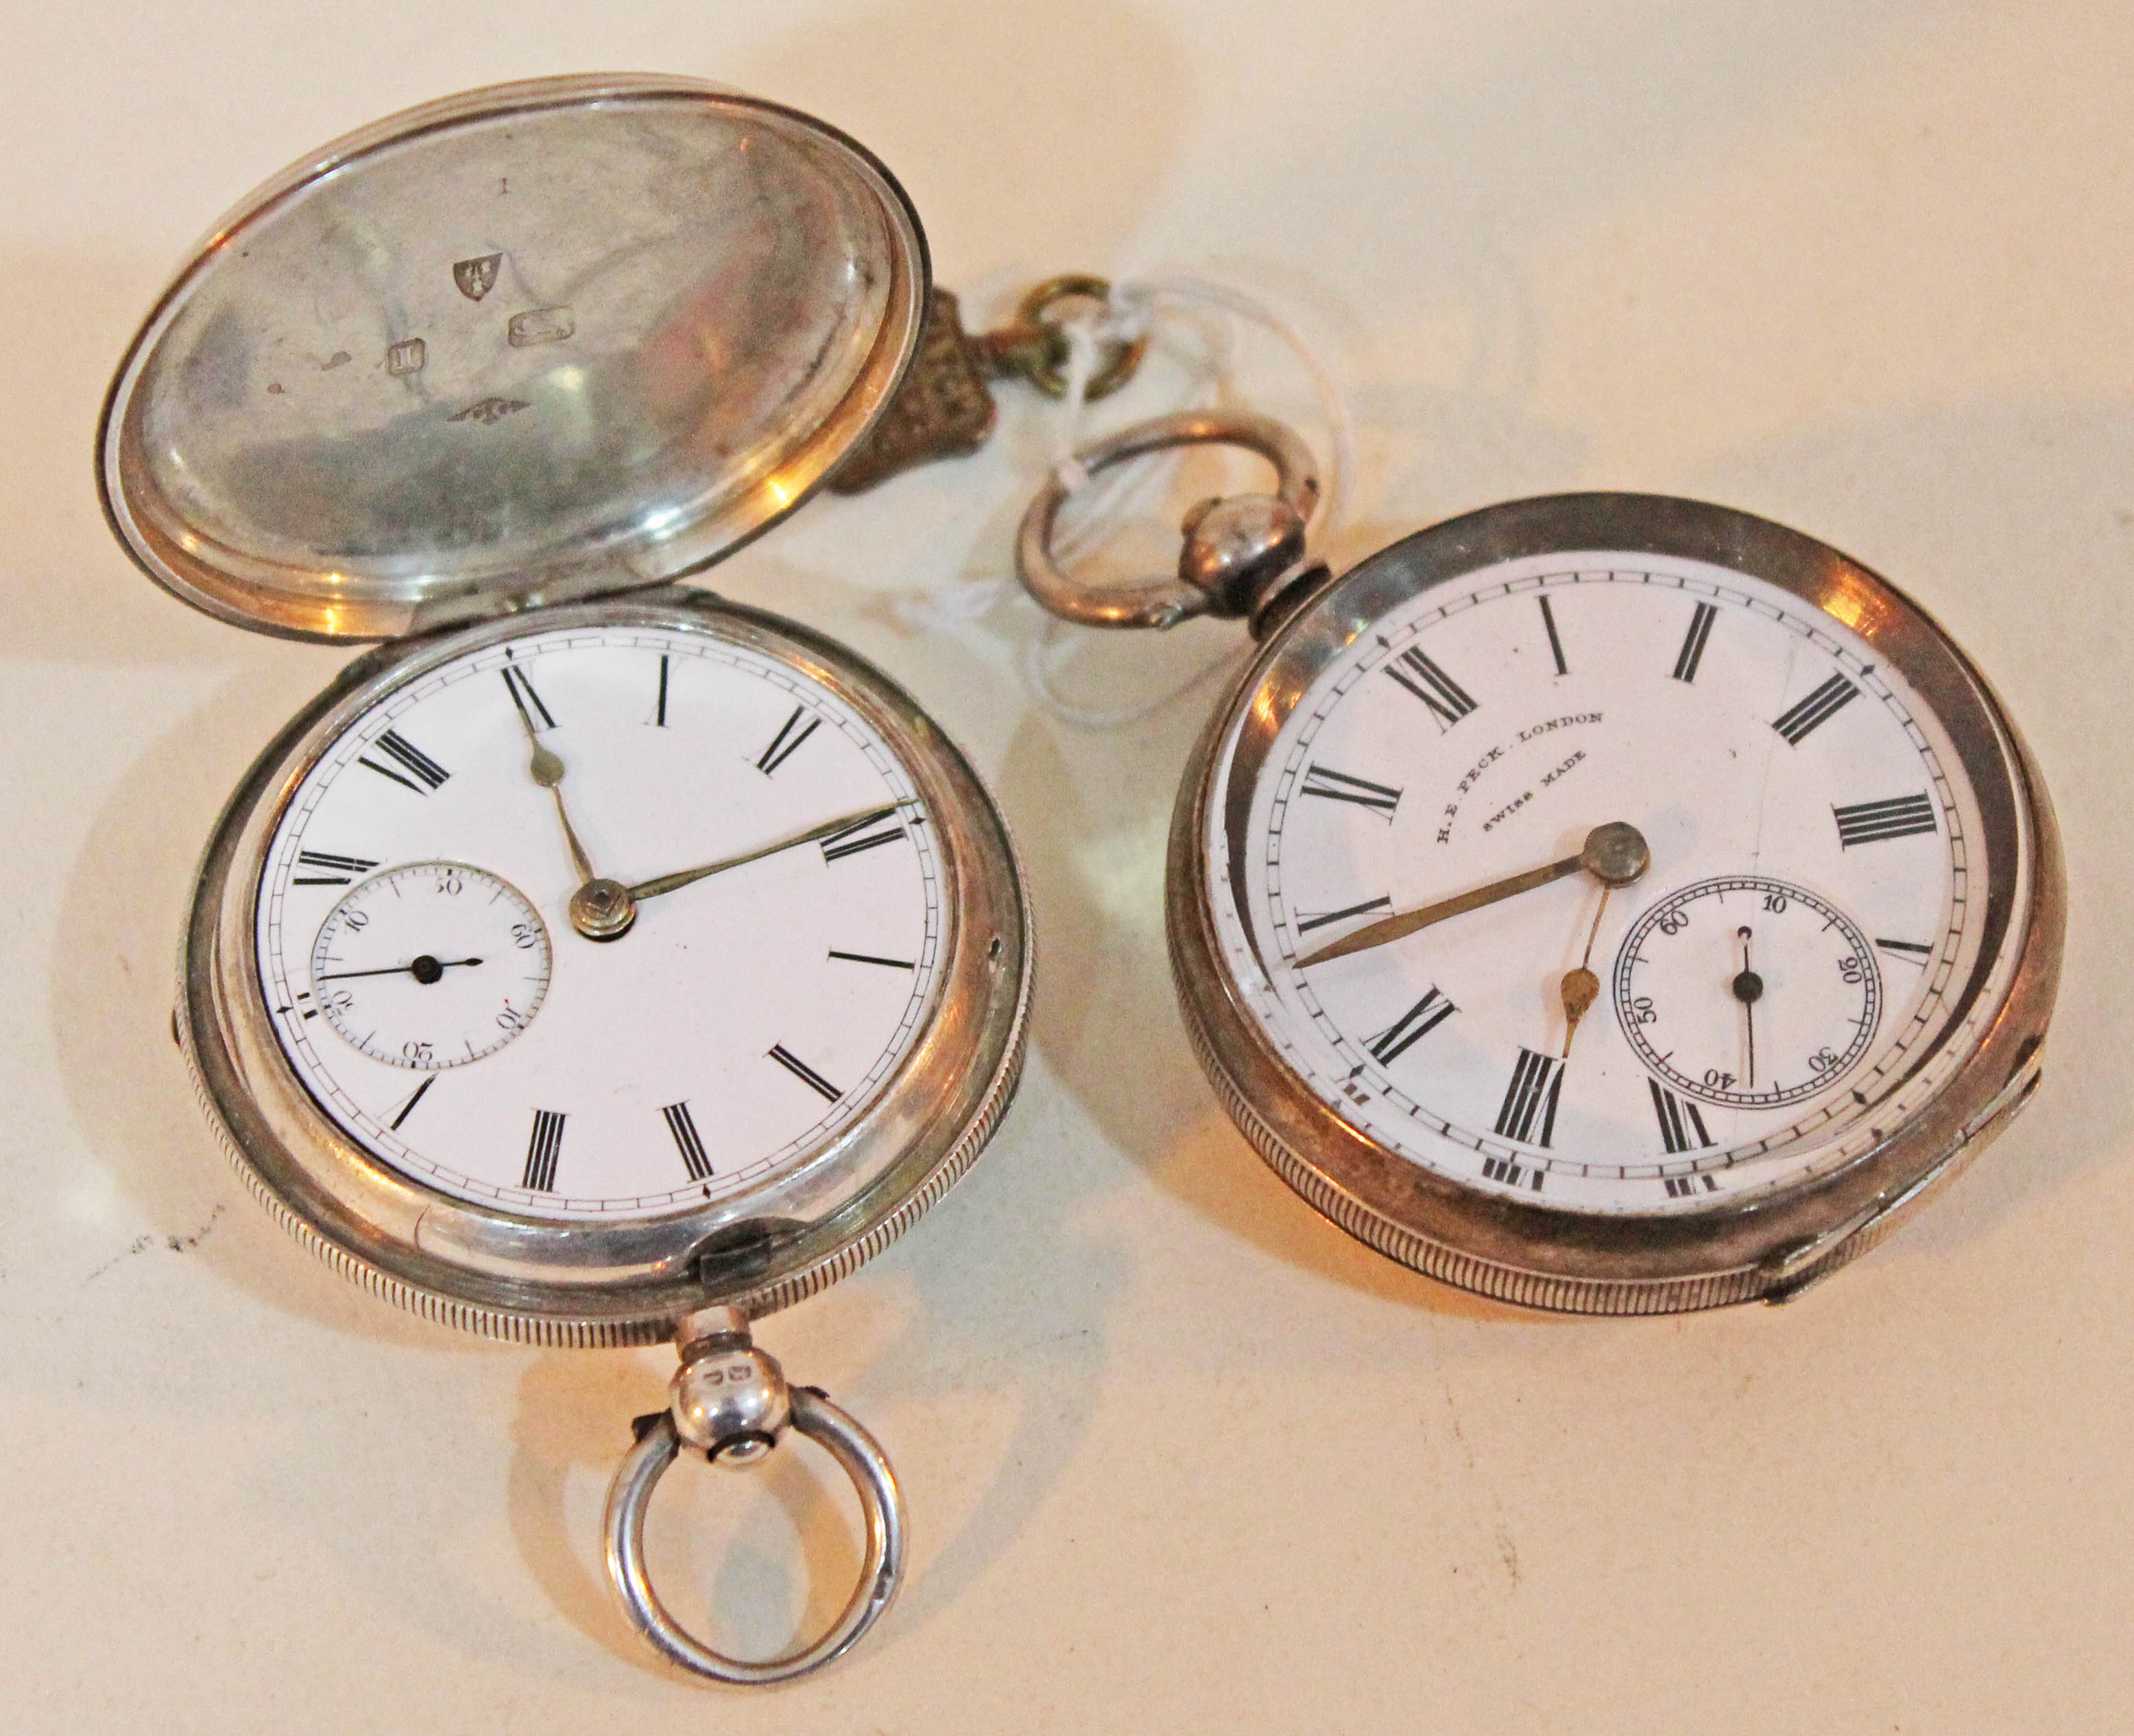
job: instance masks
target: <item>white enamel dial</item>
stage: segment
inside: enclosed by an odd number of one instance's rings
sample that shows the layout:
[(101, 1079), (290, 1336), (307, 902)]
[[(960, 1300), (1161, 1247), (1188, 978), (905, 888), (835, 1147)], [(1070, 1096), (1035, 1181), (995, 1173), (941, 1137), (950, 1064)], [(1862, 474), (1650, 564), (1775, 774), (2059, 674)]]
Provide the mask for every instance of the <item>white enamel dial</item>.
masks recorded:
[[(1871, 1148), (1943, 1079), (1933, 1039), (1969, 1012), (1948, 997), (1977, 961), (1986, 911), (1972, 859), (1980, 810), (1944, 731), (1919, 695), (1846, 625), (1771, 583), (1697, 561), (1600, 551), (1519, 558), (1427, 590), (1364, 627), (1290, 710), (1248, 793), (1218, 791), (1204, 837), (1215, 933), (1248, 1010), (1318, 1097), (1378, 1145), (1464, 1185), (1575, 1212), (1676, 1213), (1736, 1203), (1824, 1174)], [(1315, 951), (1367, 925), (1578, 854), (1590, 831), (1613, 822), (1638, 828), (1652, 861), (1635, 883), (1610, 889), (1579, 871), (1347, 956), (1310, 963)], [(1598, 979), (1598, 1003), (1570, 1017), (1564, 978), (1584, 967)], [(1242, 860), (1233, 865), (1224, 815), (1248, 801)]]
[[(941, 861), (912, 777), (875, 729), (805, 668), (711, 633), (633, 624), (536, 632), (468, 652), (393, 687), (328, 744), (285, 806), (264, 857), (255, 928), (259, 978), (283, 1054), (316, 1103), (350, 1140), (397, 1172), (461, 1200), (541, 1218), (614, 1219), (693, 1208), (794, 1172), (854, 1121), (915, 1047), (938, 997), (946, 912)], [(570, 901), (582, 883), (562, 817), (599, 877), (642, 894), (627, 933), (595, 941), (573, 928)], [(533, 775), (537, 745), (563, 770), (553, 791)]]
[(547, 992), (551, 962), (548, 935), (538, 914), (521, 894), (494, 875), (455, 862), (422, 862), (398, 866), (361, 881), (339, 901), (319, 929), (311, 954), (311, 1002), (342, 1039), (374, 1061), (427, 1073), (475, 1062), (492, 1054), (529, 1029)]

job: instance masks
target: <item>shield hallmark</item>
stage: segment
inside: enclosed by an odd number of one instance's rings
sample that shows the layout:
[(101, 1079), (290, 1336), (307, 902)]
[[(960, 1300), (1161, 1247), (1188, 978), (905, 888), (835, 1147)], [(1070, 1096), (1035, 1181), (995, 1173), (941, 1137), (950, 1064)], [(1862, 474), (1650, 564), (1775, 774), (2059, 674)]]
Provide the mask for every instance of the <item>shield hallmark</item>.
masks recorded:
[(479, 301), (495, 287), (502, 256), (501, 253), (492, 253), (457, 261), (452, 267), (453, 279), (461, 293), (470, 300)]

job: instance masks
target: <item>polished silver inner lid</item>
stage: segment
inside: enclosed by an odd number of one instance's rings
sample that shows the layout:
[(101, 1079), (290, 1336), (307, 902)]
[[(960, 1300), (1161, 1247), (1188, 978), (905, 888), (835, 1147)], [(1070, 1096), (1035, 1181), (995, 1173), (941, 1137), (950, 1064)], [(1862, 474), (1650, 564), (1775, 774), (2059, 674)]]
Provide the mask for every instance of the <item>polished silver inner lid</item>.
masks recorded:
[(688, 80), (629, 76), (553, 80), (481, 89), (395, 116), (325, 147), (253, 192), (200, 244), (138, 333), (111, 388), (99, 438), (99, 483), (114, 530), (152, 577), (218, 617), (287, 636), (337, 639), (388, 638), (519, 606), (658, 583), (707, 565), (791, 509), (867, 430), (892, 392), (915, 347), (928, 280), (924, 236), (902, 189), (862, 147), (812, 118)]

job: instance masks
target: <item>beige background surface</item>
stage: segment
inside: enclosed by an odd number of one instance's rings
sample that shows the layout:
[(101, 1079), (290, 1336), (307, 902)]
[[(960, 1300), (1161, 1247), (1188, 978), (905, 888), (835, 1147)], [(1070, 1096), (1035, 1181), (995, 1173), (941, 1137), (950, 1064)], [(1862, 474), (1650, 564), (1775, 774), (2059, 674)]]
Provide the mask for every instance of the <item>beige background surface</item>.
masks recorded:
[[(2134, 1700), (2127, 1267), (2134, 1232), (2127, 732), (2134, 546), (2134, 12), (2091, 1), (1335, 4), (530, 3), (32, 7), (17, 1), (0, 68), (0, 296), (7, 387), (0, 418), (0, 1726), (80, 1731), (801, 1729), (814, 1732), (2092, 1732), (2125, 1728)], [(905, 1474), (916, 1539), (909, 1589), (862, 1652), (824, 1679), (757, 1698), (686, 1684), (637, 1651), (599, 1580), (596, 1514), (630, 1415), (658, 1402), (664, 1355), (528, 1353), (447, 1335), (350, 1290), (285, 1241), (244, 1194), (200, 1125), (165, 1028), (173, 944), (198, 843), (249, 758), (343, 658), (219, 627), (155, 592), (107, 538), (90, 488), (92, 420), (110, 365), (181, 249), (225, 204), (303, 148), (403, 104), (502, 77), (622, 66), (705, 75), (817, 110), (869, 142), (909, 184), (944, 280), (991, 311), (1014, 286), (1058, 268), (1213, 270), (1282, 303), (1329, 350), (1360, 422), (1357, 512), (1328, 552), (1345, 561), (1446, 514), (1527, 491), (1624, 486), (1710, 497), (1797, 524), (1909, 587), (1979, 657), (2027, 731), (2059, 799), (2073, 880), (2071, 959), (2043, 1095), (1987, 1159), (1914, 1228), (1795, 1306), (1640, 1324), (1539, 1319), (1476, 1302), (1388, 1266), (1311, 1215), (1231, 1131), (1193, 1065), (1171, 1002), (1158, 914), (1161, 831), (1206, 689), (1128, 731), (1077, 733), (1031, 710), (1013, 667), (1037, 620), (1018, 600), (954, 631), (909, 633), (889, 606), (900, 594), (999, 573), (1045, 428), (1026, 402), (985, 458), (807, 514), (720, 574), (720, 588), (839, 633), (907, 680), (973, 752), (1021, 832), (1046, 954), (1022, 1099), (974, 1175), (887, 1257), (763, 1331), (768, 1348), (866, 1417)], [(736, 1642), (767, 1650), (842, 1597), (853, 1545), (806, 1461), (747, 1483), (700, 1473), (661, 1513), (660, 1560)], [(1158, 691), (1228, 643), (1214, 629), (1083, 659), (1076, 678)], [(1307, 407), (1276, 357), (1243, 357), (1248, 387), (1279, 410)]]

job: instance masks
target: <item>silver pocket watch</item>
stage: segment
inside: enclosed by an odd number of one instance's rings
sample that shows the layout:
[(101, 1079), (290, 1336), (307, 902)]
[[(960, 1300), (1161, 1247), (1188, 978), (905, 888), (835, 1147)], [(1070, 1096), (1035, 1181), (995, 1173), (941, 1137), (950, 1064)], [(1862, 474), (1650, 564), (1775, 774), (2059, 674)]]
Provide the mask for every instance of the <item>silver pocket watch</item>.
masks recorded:
[(1090, 586), (1061, 569), (1050, 542), (1069, 482), (1055, 477), (1025, 516), (1018, 562), (1027, 588), (1052, 612), (1090, 625), (1162, 627), (1197, 614), (1248, 619), (1259, 649), (1217, 708), (1185, 774), (1171, 837), (1166, 909), (1176, 983), (1192, 1044), (1225, 1107), (1266, 1161), (1321, 1213), (1383, 1254), (1446, 1281), (1512, 1303), (1586, 1313), (1656, 1314), (1790, 1295), (1866, 1251), (1994, 1137), (2036, 1088), (2064, 940), (2064, 874), (2049, 798), (2013, 723), (1967, 655), (1909, 599), (1856, 562), (1793, 530), (1712, 504), (1637, 494), (1567, 494), (1498, 504), (1415, 533), (1335, 577), (1305, 549), (1318, 490), (1310, 451), (1279, 422), (1196, 413), (1132, 427), (1079, 454), (1084, 475), (1176, 446), (1241, 446), (1275, 465), (1277, 492), (1208, 502), (1189, 515), (1177, 574), (1120, 587)]
[[(847, 649), (791, 622), (674, 585), (763, 531), (803, 499), (875, 425), (919, 346), (929, 287), (924, 236), (903, 191), (866, 151), (814, 118), (683, 80), (601, 77), (496, 87), (408, 112), (326, 147), (244, 200), (175, 277), (125, 356), (102, 418), (99, 480), (115, 534), (155, 581), (197, 608), (253, 630), (331, 642), (379, 640), (282, 731), (235, 788), (206, 849), (188, 920), (175, 1031), (240, 1176), (274, 1217), (338, 1271), (428, 1318), (504, 1339), (587, 1348), (677, 1340), (670, 1409), (645, 1420), (610, 1497), (607, 1560), (630, 1619), (671, 1659), (722, 1681), (775, 1681), (834, 1658), (886, 1608), (903, 1566), (903, 1515), (887, 1460), (860, 1425), (751, 1345), (748, 1321), (834, 1282), (891, 1242), (963, 1172), (997, 1127), (1020, 1072), (1032, 976), (1029, 909), (1002, 818), (964, 758), (905, 692)], [(827, 1634), (768, 1663), (723, 1658), (673, 1621), (645, 1577), (641, 1535), (651, 1487), (684, 1445), (733, 1464), (760, 1457), (790, 1425), (828, 1449), (858, 1486), (869, 1534), (861, 1585)]]

